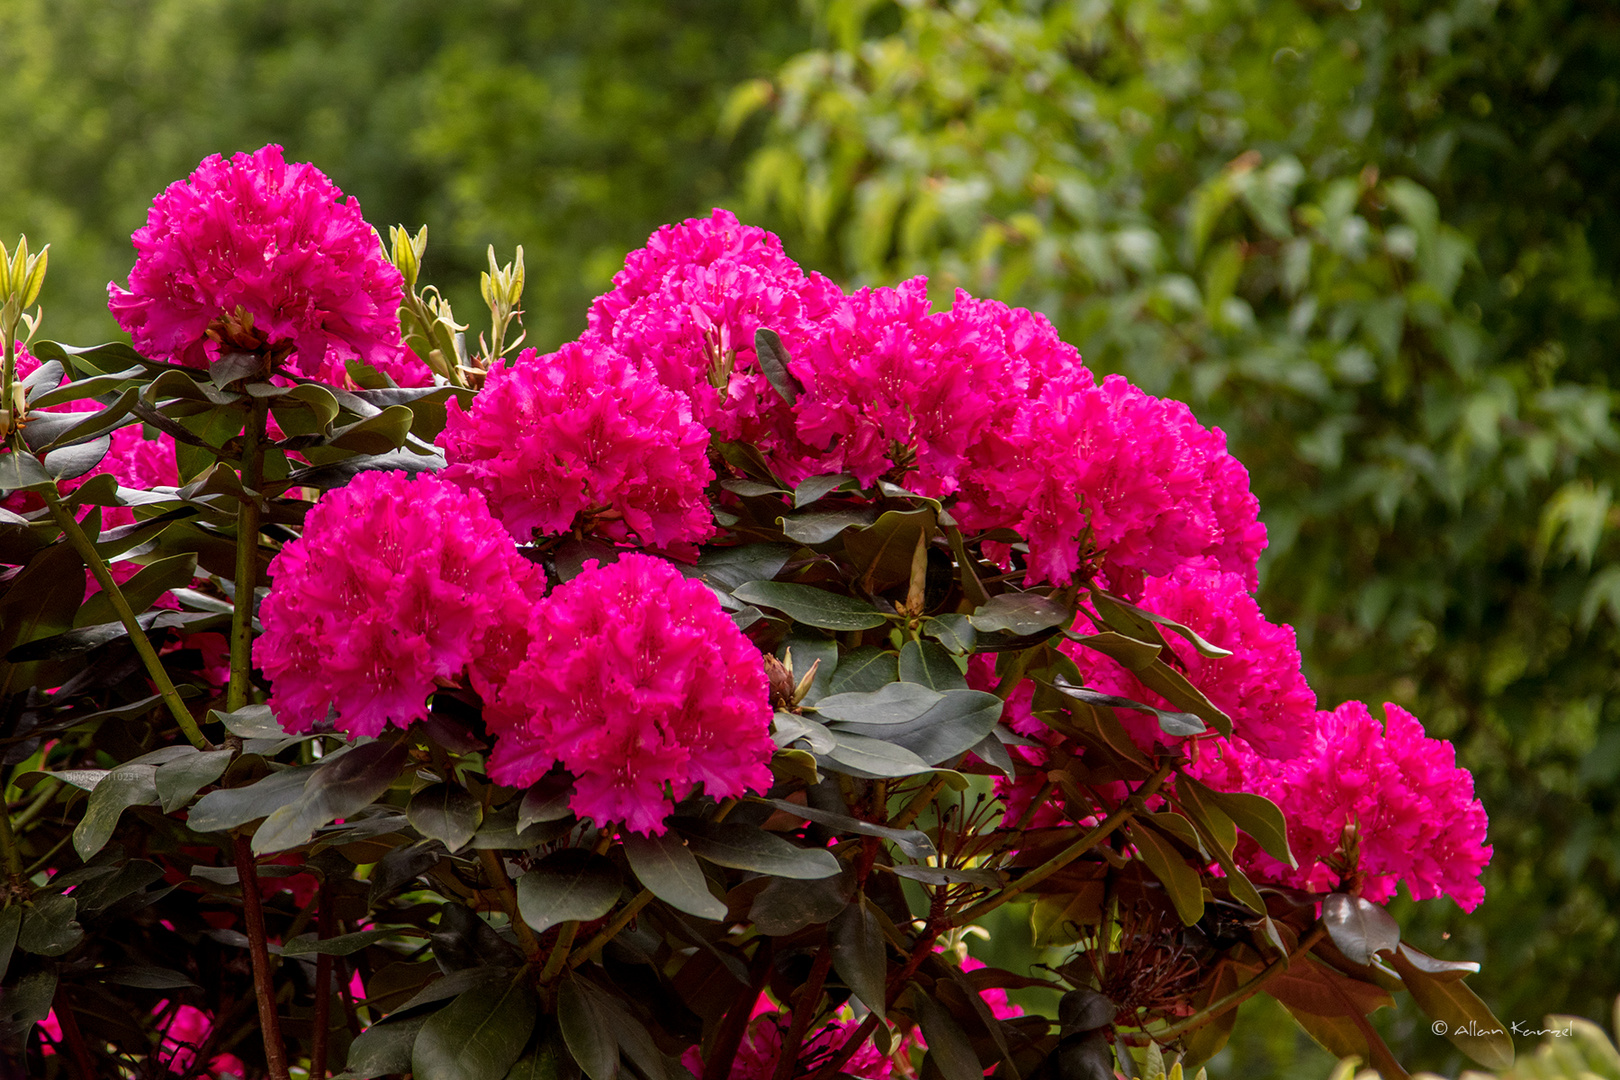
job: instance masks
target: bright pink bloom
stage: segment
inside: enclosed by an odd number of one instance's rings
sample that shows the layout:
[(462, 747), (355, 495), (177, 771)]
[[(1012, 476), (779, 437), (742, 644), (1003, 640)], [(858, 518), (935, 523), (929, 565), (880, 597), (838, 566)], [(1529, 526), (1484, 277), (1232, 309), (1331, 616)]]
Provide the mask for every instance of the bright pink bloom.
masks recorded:
[(649, 369), (629, 362), (611, 347), (594, 341), (567, 344), (545, 357), (526, 349), (511, 366), (496, 365), (468, 412), (452, 400), (447, 425), (437, 440), (450, 463), (443, 476), (484, 494), (494, 515), (519, 539), (565, 533), (581, 522), (613, 540), (633, 537), (642, 545), (660, 546), (705, 540), (713, 531), (713, 518), (703, 491), (714, 475), (707, 461), (708, 430), (693, 421), (688, 399), (662, 385)]
[(1361, 894), (1377, 902), (1388, 899), (1402, 879), (1415, 900), (1450, 895), (1466, 912), (1474, 909), (1485, 895), (1478, 879), (1493, 851), (1485, 844), (1487, 820), (1483, 806), (1474, 796), (1472, 774), (1456, 765), (1451, 743), (1426, 737), (1420, 722), (1398, 706), (1385, 704), (1387, 722), (1381, 725), (1363, 703), (1351, 701), (1330, 712), (1320, 712), (1314, 743), (1303, 756), (1283, 762), (1263, 758), (1238, 743), (1211, 743), (1189, 772), (1218, 790), (1248, 790), (1277, 802), (1289, 822), (1289, 842), (1299, 866), (1293, 870), (1264, 853), (1245, 836), (1237, 852), (1246, 874), (1315, 891), (1339, 887), (1341, 879), (1359, 884)]
[[(1139, 606), (1189, 627), (1211, 643), (1234, 653), (1229, 658), (1202, 658), (1187, 639), (1167, 628), (1163, 632), (1188, 680), (1233, 719), (1234, 733), (1264, 758), (1292, 758), (1308, 749), (1316, 729), (1316, 697), (1304, 677), (1292, 627), (1268, 623), (1239, 575), (1223, 572), (1207, 559), (1184, 566), (1168, 577), (1146, 579)], [(1171, 711), (1178, 708), (1142, 684), (1135, 675), (1109, 657), (1067, 640), (1061, 649), (1077, 663), (1089, 688)], [(1164, 733), (1153, 715), (1121, 708), (1117, 715), (1139, 745), (1146, 749), (1181, 741)], [(1097, 632), (1083, 615), (1074, 629), (1086, 633)]]
[[(997, 987), (991, 987), (980, 991), (980, 995), (995, 1018), (1004, 1020), (1017, 1018), (1024, 1015), (1021, 1007), (1009, 1001), (1005, 989)], [(982, 969), (987, 966), (983, 961), (971, 956), (963, 956), (958, 967), (963, 971), (970, 972)]]
[(590, 563), (578, 577), (554, 590), (534, 611), (528, 656), (511, 675), (496, 707), (486, 711), (486, 721), (499, 738), (488, 762), (489, 776), (503, 784), (526, 787), (559, 762), (576, 776), (573, 808), (600, 824), (622, 820), (631, 831), (662, 833), (674, 800), (684, 798), (699, 782), (716, 799), (766, 789), (770, 783), (769, 691), (760, 654), (723, 611), (709, 587), (681, 576), (669, 562), (645, 555), (629, 554), (602, 568)]
[(359, 206), (311, 164), (286, 164), (280, 145), (268, 145), (253, 153), (205, 159), (188, 179), (171, 184), (152, 204), (146, 224), (132, 236), (138, 257), (127, 288), (109, 284), (109, 308), (143, 354), (202, 368), (219, 358), (222, 346), (207, 334), (211, 326), (240, 312), (271, 347), (291, 342), (295, 350), (286, 365), (293, 373), (341, 386), (347, 384), (346, 361), (359, 360), (391, 376), (402, 385), (427, 385), (431, 374), (403, 345), (397, 314), (403, 295), (402, 277), (385, 256), (378, 235), (364, 220)]
[(1095, 386), (1079, 378), (1056, 378), (1024, 404), (1013, 423), (989, 433), (975, 446), (970, 476), (955, 511), (965, 527), (977, 530), (1011, 526), (1029, 542), (1028, 580), (1065, 582), (1081, 569), (1102, 574), (1117, 593), (1139, 595), (1143, 575), (1166, 576), (1180, 564), (1207, 554), (1221, 558), (1221, 567), (1250, 579), (1255, 571), (1249, 556), (1258, 554), (1257, 503), (1241, 499), (1231, 487), (1246, 476), (1221, 460), (1225, 440), (1199, 425), (1185, 405), (1146, 394), (1116, 375)]
[[(755, 334), (760, 327), (776, 331), (791, 356), (797, 356), (817, 331), (817, 324), (842, 296), (836, 286), (819, 274), (806, 275), (783, 251), (779, 238), (760, 228), (741, 225), (731, 212), (715, 209), (710, 216), (660, 228), (643, 248), (629, 254), (610, 291), (595, 300), (590, 310), (588, 336), (611, 343), (633, 361), (651, 366), (665, 385), (689, 397), (696, 422), (713, 429), (720, 441), (747, 440), (792, 471), (791, 463), (809, 452), (795, 439), (789, 407), (760, 370), (755, 353)], [(723, 372), (728, 354), (732, 357), (729, 377)]]
[[(187, 1074), (196, 1058), (196, 1052), (208, 1038), (213, 1026), (212, 1018), (200, 1009), (187, 1005), (179, 1005), (163, 1034), (159, 1058), (167, 1066), (170, 1074)], [(246, 1066), (239, 1058), (229, 1053), (217, 1055), (210, 1060), (205, 1076), (216, 1077), (226, 1074), (240, 1077), (246, 1075)], [(152, 1012), (159, 1015), (169, 1007), (166, 1000), (158, 1003)]]
[(355, 735), (375, 736), (390, 722), (401, 728), (427, 714), (426, 699), (436, 686), (466, 682), (492, 700), (510, 663), (523, 651), (530, 607), (543, 588), (543, 575), (520, 554), (486, 509), (483, 497), (429, 474), (368, 471), (343, 488), (325, 493), (308, 515), (302, 537), (285, 545), (270, 567), (274, 585), (260, 612), (265, 631), (255, 644), (254, 661), (274, 683), (270, 706), (287, 731), (306, 732), (335, 708), (337, 726)]

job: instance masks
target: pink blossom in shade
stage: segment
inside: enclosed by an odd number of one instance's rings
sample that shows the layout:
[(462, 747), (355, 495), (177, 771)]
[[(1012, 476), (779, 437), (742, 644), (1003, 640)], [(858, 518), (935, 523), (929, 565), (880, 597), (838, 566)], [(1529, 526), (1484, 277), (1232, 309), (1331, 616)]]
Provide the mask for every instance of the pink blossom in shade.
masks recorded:
[(187, 179), (170, 185), (151, 205), (146, 224), (132, 235), (138, 257), (126, 287), (109, 284), (109, 309), (142, 354), (204, 368), (222, 355), (209, 327), (241, 311), (269, 347), (292, 346), (286, 367), (290, 373), (341, 386), (347, 384), (346, 361), (367, 363), (407, 387), (432, 383), (430, 371), (403, 345), (397, 314), (403, 295), (402, 277), (385, 256), (378, 236), (364, 220), (359, 206), (311, 164), (286, 164), (281, 146), (268, 145), (251, 154), (207, 157)]
[[(213, 1021), (209, 1014), (195, 1007), (183, 1004), (177, 1007), (164, 1032), (159, 1055), (171, 1074), (180, 1075), (189, 1072), (196, 1057), (196, 1053), (212, 1032)], [(210, 1077), (229, 1075), (240, 1077), (246, 1075), (246, 1065), (233, 1054), (220, 1054), (211, 1059), (205, 1074)], [(160, 1015), (168, 1009), (169, 1003), (164, 999), (153, 1010), (154, 1015)]]
[[(757, 1011), (746, 1030), (727, 1080), (769, 1080), (773, 1076), (785, 1035), (791, 1024), (791, 1013), (773, 1005), (763, 1012)], [(868, 1039), (841, 1068), (840, 1074), (862, 1080), (888, 1080), (897, 1072), (897, 1059), (907, 1058), (914, 1048), (925, 1046), (920, 1034), (915, 1029), (897, 1039), (893, 1054), (885, 1055)], [(808, 1066), (820, 1062), (839, 1050), (861, 1025), (845, 1006), (829, 1023), (807, 1034), (799, 1054), (800, 1061)], [(692, 1046), (683, 1053), (681, 1063), (695, 1076), (702, 1076), (703, 1064), (700, 1047)], [(909, 1067), (900, 1074), (910, 1075)]]
[(770, 783), (769, 693), (760, 653), (733, 623), (707, 586), (681, 576), (668, 561), (629, 553), (611, 565), (588, 568), (535, 606), (528, 657), (514, 670), (496, 706), (486, 710), (486, 721), (498, 740), (488, 762), (489, 775), (499, 783), (527, 787), (559, 762), (576, 777), (573, 809), (599, 823), (622, 821), (630, 830), (659, 835), (674, 803), (700, 783), (711, 797), (722, 798), (766, 789)]
[(1218, 742), (1204, 747), (1188, 773), (1219, 790), (1254, 792), (1277, 802), (1288, 821), (1290, 845), (1299, 867), (1295, 870), (1270, 857), (1247, 837), (1240, 839), (1238, 861), (1253, 878), (1320, 891), (1339, 888), (1343, 880), (1359, 884), (1360, 894), (1380, 903), (1393, 895), (1400, 880), (1415, 900), (1452, 896), (1465, 911), (1472, 911), (1485, 895), (1479, 877), (1493, 853), (1486, 840), (1487, 818), (1482, 804), (1474, 796), (1472, 774), (1457, 766), (1450, 742), (1427, 737), (1419, 721), (1395, 704), (1385, 704), (1386, 723), (1381, 724), (1361, 702), (1348, 702), (1334, 711), (1318, 713), (1314, 742), (1303, 756), (1283, 762), (1264, 758), (1239, 743)]
[(287, 731), (304, 732), (335, 710), (337, 727), (354, 735), (375, 736), (389, 723), (402, 728), (427, 714), (426, 699), (436, 686), (468, 683), (488, 700), (497, 695), (515, 648), (511, 641), (524, 635), (531, 604), (544, 591), (543, 575), (518, 553), (509, 536), (490, 515), (482, 497), (431, 474), (368, 471), (347, 486), (325, 493), (308, 515), (302, 537), (285, 545), (271, 565), (272, 588), (260, 611), (265, 633), (254, 644), (254, 662), (272, 682), (271, 708)]
[[(1293, 758), (1308, 750), (1315, 732), (1316, 697), (1303, 676), (1293, 628), (1267, 622), (1240, 575), (1219, 570), (1213, 559), (1191, 561), (1167, 577), (1145, 579), (1140, 607), (1184, 625), (1233, 655), (1222, 658), (1203, 658), (1185, 637), (1167, 628), (1162, 632), (1187, 679), (1233, 720), (1234, 734), (1264, 758)], [(1166, 710), (1178, 708), (1145, 686), (1128, 669), (1104, 655), (1075, 642), (1065, 641), (1061, 649), (1075, 661), (1090, 688)], [(1145, 749), (1181, 744), (1184, 740), (1165, 734), (1151, 714), (1120, 708), (1117, 715), (1135, 741)], [(1087, 634), (1097, 631), (1083, 614), (1074, 629)]]
[[(1028, 581), (1068, 582), (1078, 571), (1100, 574), (1116, 593), (1138, 596), (1144, 576), (1163, 576), (1185, 561), (1232, 548), (1246, 555), (1245, 540), (1225, 535), (1214, 488), (1219, 487), (1221, 506), (1238, 522), (1242, 513), (1230, 510), (1232, 469), (1215, 464), (1217, 442), (1182, 403), (1153, 397), (1114, 375), (1093, 386), (1088, 376), (1055, 378), (1022, 405), (1014, 422), (990, 432), (975, 444), (969, 477), (954, 511), (965, 527), (976, 531), (1011, 526), (1029, 542)], [(1210, 484), (1212, 471), (1220, 474), (1223, 486)]]
[(52, 1008), (44, 1019), (37, 1024), (41, 1037), (41, 1051), (44, 1056), (53, 1056), (56, 1052), (55, 1046), (60, 1044), (64, 1036), (60, 1022)]
[(688, 400), (662, 385), (649, 369), (629, 362), (613, 348), (596, 341), (570, 343), (550, 355), (525, 350), (511, 366), (496, 366), (468, 411), (452, 400), (447, 424), (437, 440), (448, 460), (445, 478), (484, 494), (494, 515), (518, 538), (565, 533), (582, 521), (609, 538), (659, 546), (702, 541), (713, 533), (713, 519), (703, 489), (714, 477), (707, 458), (708, 430), (693, 421)]
[[(755, 331), (764, 328), (776, 331), (790, 355), (798, 355), (818, 331), (819, 321), (840, 301), (842, 292), (822, 275), (806, 273), (784, 254), (778, 237), (762, 229), (741, 225), (730, 212), (716, 209), (710, 216), (660, 228), (642, 249), (630, 253), (611, 290), (592, 303), (587, 336), (612, 344), (635, 362), (650, 365), (664, 384), (690, 398), (695, 421), (713, 430), (720, 441), (743, 440), (754, 444), (787, 472), (805, 472), (801, 463), (811, 452), (795, 437), (791, 410), (760, 369), (755, 352)], [(731, 353), (731, 375), (723, 379), (719, 365)]]

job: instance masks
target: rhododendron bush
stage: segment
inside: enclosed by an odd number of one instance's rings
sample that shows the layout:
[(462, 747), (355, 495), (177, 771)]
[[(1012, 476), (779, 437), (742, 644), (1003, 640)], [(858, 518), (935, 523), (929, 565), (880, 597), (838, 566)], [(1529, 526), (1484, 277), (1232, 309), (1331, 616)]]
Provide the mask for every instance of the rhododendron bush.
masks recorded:
[[(8, 816), (1, 818), (0, 1039), (30, 1076), (194, 1075), (758, 1080), (1150, 1075), (1169, 1062), (1192, 1072), (1221, 1049), (1246, 998), (1271, 993), (1326, 1047), (1404, 1076), (1366, 1017), (1406, 991), (1484, 1065), (1504, 1067), (1513, 1051), (1463, 977), (1475, 966), (1416, 951), (1381, 905), (1396, 893), (1474, 908), (1488, 857), (1485, 813), (1450, 748), (1397, 706), (1317, 708), (1290, 628), (1269, 622), (1252, 597), (1265, 531), (1243, 467), (1185, 406), (1091, 371), (1040, 315), (961, 293), (937, 311), (923, 279), (848, 294), (790, 260), (775, 237), (721, 212), (662, 229), (628, 258), (579, 339), (548, 353), (521, 347), (522, 254), (483, 281), (492, 322), (474, 347), (442, 296), (418, 282), (428, 235), (395, 229), (389, 251), (327, 177), (272, 148), (208, 161), (158, 197), (109, 306), (135, 343), (73, 348), (37, 334), (45, 259), (21, 246), (0, 263), (4, 360), (0, 632)], [(977, 924), (1008, 903), (1026, 911), (1049, 965), (1003, 971), (968, 954)], [(1045, 989), (1051, 1016), (1011, 1005), (1006, 992)]]

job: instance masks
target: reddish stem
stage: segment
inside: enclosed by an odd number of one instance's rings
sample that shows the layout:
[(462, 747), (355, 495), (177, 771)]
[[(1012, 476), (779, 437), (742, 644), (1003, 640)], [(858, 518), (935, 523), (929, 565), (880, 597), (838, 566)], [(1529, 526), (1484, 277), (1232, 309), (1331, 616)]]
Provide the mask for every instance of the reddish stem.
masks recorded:
[[(311, 1067), (311, 1080), (326, 1080), (331, 1019), (333, 956), (325, 952), (317, 954), (316, 964), (314, 1028)], [(318, 900), (317, 937), (323, 941), (335, 935), (335, 915), (330, 882), (323, 876)]]
[(62, 1030), (64, 1040), (73, 1058), (76, 1068), (83, 1080), (97, 1080), (98, 1074), (89, 1050), (72, 1008), (63, 1000), (60, 1008), (55, 1011)]
[(234, 838), (234, 853), (244, 901), (244, 911), (258, 1010), (264, 1041), (267, 1067), (271, 1080), (290, 1080), (278, 1012), (255, 860), (247, 836), (239, 834)]
[(704, 1065), (702, 1080), (727, 1080), (752, 1015), (753, 1007), (765, 985), (772, 965), (774, 946), (773, 939), (762, 937), (756, 947), (750, 965), (748, 987), (722, 1020), (709, 1056)]
[(789, 1030), (781, 1045), (772, 1080), (788, 1080), (794, 1074), (799, 1052), (812, 1020), (818, 1011), (825, 979), (831, 966), (831, 942), (826, 942), (816, 954), (808, 979), (799, 992)]

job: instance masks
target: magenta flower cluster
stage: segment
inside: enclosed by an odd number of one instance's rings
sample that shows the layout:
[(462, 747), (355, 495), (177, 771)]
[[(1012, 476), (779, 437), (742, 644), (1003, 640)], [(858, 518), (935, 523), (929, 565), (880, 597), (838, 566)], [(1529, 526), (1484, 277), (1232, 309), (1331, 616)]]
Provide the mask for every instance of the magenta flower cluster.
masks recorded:
[(392, 377), (401, 386), (423, 385), (430, 381), (429, 370), (404, 347), (397, 313), (404, 293), (401, 275), (383, 254), (378, 236), (361, 215), (360, 207), (312, 165), (286, 163), (280, 146), (268, 145), (253, 153), (208, 157), (186, 180), (173, 183), (153, 202), (145, 225), (132, 236), (138, 257), (126, 287), (109, 284), (109, 308), (138, 350), (151, 357), (203, 368), (227, 350), (225, 324), (233, 321), (271, 350), (291, 348), (285, 367), (290, 373), (342, 386), (347, 384), (346, 362), (359, 360)]

